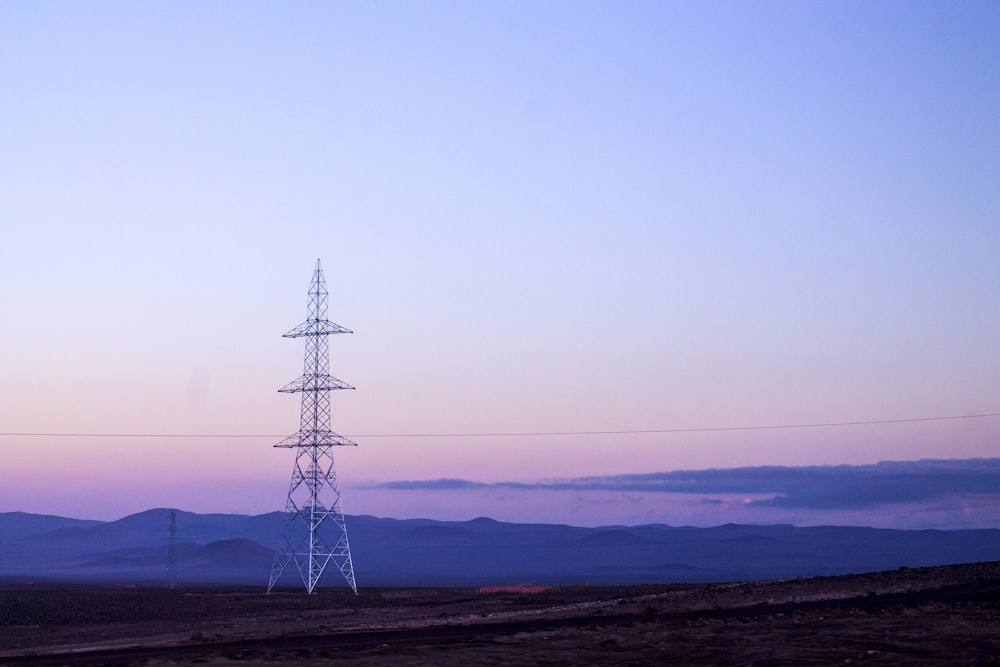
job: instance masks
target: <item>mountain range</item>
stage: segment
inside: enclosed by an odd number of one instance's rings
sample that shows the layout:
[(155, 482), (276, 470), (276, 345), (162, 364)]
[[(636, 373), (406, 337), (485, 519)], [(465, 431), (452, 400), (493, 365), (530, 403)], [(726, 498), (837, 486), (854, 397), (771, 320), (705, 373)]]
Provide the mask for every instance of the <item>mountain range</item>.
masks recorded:
[[(348, 516), (347, 522), (355, 574), (359, 586), (483, 586), (533, 583), (558, 585), (708, 582), (781, 579), (982, 561), (1000, 560), (1000, 529), (950, 530), (897, 530), (842, 526), (797, 527), (788, 525), (722, 525), (708, 528), (680, 527), (659, 524), (586, 528), (564, 525), (503, 523), (485, 517), (464, 522)], [(0, 514), (0, 581), (106, 582), (148, 584), (165, 583), (169, 534), (169, 509), (153, 509), (108, 522), (11, 512)], [(283, 517), (277, 512), (263, 515), (197, 514), (176, 510), (176, 579), (179, 585), (232, 584), (266, 586)], [(321, 583), (328, 586), (346, 585), (332, 568)], [(278, 585), (301, 586), (290, 567)]]

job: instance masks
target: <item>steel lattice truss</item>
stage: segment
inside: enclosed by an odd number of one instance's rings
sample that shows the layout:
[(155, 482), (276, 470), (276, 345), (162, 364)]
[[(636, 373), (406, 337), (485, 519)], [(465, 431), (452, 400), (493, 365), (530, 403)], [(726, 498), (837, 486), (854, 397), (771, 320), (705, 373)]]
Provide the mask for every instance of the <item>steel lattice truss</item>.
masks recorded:
[(305, 337), (305, 359), (303, 375), (278, 391), (289, 393), (302, 393), (300, 429), (274, 447), (295, 448), (296, 453), (284, 516), (280, 550), (276, 555), (268, 586), (269, 593), (289, 564), (294, 561), (308, 592), (312, 593), (330, 562), (339, 570), (355, 593), (357, 592), (342, 505), (334, 464), (333, 447), (356, 444), (331, 430), (329, 391), (354, 388), (328, 374), (328, 335), (353, 332), (327, 320), (327, 292), (321, 265), (318, 259), (309, 292), (308, 316), (306, 321), (285, 334), (289, 338)]
[(167, 582), (168, 588), (172, 590), (176, 588), (176, 569), (177, 561), (176, 538), (177, 527), (176, 524), (176, 513), (172, 508), (168, 516), (169, 520), (168, 533), (169, 537), (167, 559)]

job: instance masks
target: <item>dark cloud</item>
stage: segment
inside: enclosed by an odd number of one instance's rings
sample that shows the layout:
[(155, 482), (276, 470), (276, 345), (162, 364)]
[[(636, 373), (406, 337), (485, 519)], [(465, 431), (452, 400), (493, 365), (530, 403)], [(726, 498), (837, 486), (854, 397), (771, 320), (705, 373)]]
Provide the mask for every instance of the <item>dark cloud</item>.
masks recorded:
[(740, 494), (773, 497), (751, 501), (751, 505), (789, 509), (862, 509), (884, 504), (920, 502), (963, 495), (994, 495), (1000, 499), (1000, 458), (942, 460), (934, 459), (853, 466), (849, 465), (796, 467), (768, 466), (648, 473), (579, 478), (527, 484), (515, 482), (483, 483), (459, 479), (445, 479), (378, 483), (377, 488), (407, 490), (437, 490), (492, 489), (596, 491), (703, 494)]
[(479, 483), (461, 479), (449, 478), (443, 478), (434, 480), (408, 480), (387, 482), (376, 485), (378, 488), (398, 490), (455, 490), (490, 487), (491, 485)]

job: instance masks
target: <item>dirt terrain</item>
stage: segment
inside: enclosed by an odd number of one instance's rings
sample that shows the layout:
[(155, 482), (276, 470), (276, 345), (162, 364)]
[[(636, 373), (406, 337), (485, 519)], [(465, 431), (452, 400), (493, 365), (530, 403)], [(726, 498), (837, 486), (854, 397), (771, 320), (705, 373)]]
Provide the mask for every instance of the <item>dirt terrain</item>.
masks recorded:
[(12, 584), (0, 586), (0, 664), (46, 665), (288, 664), (334, 661), (351, 665), (418, 664), (450, 665), (685, 664), (789, 665), (794, 664), (1000, 664), (1000, 561), (832, 577), (765, 582), (615, 587), (549, 587), (537, 585), (483, 589), (369, 589), (355, 596), (347, 589), (324, 590), (310, 596), (300, 591), (283, 591), (265, 597), (261, 589), (178, 589)]

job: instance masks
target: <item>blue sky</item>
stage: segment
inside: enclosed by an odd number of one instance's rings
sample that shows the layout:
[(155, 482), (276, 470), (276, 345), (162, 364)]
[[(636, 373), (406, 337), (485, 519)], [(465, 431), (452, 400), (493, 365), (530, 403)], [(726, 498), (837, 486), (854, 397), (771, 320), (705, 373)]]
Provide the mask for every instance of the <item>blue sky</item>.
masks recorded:
[[(331, 294), (330, 319), (358, 332), (331, 340), (332, 372), (359, 389), (333, 395), (336, 429), (348, 435), (666, 429), (963, 415), (1000, 411), (1000, 195), (1000, 8), (992, 2), (839, 2), (195, 3), (37, 2), (0, 5), (0, 304), (0, 432), (287, 434), (296, 429), (297, 400), (274, 391), (298, 374), (302, 349), (279, 335), (302, 320), (312, 263), (322, 257)], [(747, 466), (803, 466), (999, 456), (1000, 419), (774, 432), (523, 438), (355, 438), (362, 446), (337, 458), (344, 484), (458, 478), (490, 483)], [(164, 503), (191, 485), (225, 491), (184, 496), (200, 511), (262, 511), (281, 507), (291, 459), (265, 439), (2, 438), (2, 508), (107, 518)], [(363, 493), (349, 511), (376, 513), (383, 507)], [(253, 488), (278, 488), (272, 504)]]

